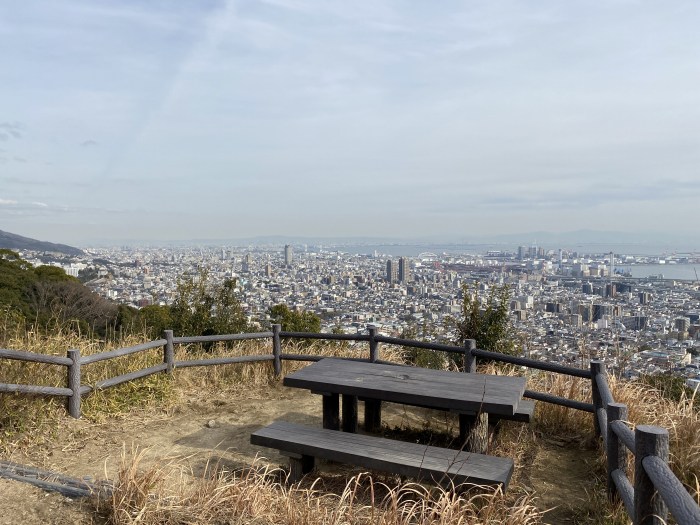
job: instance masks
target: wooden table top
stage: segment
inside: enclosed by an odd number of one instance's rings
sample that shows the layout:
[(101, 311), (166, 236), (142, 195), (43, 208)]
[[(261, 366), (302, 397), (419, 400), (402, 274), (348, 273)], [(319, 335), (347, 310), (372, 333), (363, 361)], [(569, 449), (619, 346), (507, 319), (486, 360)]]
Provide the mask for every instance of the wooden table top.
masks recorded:
[(525, 391), (526, 381), (525, 377), (504, 376), (444, 371), (414, 367), (388, 365), (329, 358), (325, 358), (287, 376), (282, 380), (285, 386), (308, 389), (318, 393), (353, 395), (358, 397), (466, 413), (485, 412), (506, 415), (513, 415)]

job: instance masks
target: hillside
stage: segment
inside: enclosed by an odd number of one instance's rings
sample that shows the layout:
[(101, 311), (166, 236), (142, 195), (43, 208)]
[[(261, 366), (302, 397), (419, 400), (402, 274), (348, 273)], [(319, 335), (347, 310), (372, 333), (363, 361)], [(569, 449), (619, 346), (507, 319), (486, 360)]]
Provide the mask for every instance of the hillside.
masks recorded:
[(54, 252), (69, 255), (82, 255), (84, 252), (78, 248), (67, 245), (41, 241), (0, 230), (0, 249), (4, 248), (14, 250), (30, 250), (44, 252)]

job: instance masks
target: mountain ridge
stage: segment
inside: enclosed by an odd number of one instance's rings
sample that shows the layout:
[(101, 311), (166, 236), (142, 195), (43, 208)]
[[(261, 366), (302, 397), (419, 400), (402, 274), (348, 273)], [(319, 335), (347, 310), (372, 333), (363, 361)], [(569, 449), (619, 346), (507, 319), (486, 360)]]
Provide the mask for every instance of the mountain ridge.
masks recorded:
[(61, 253), (67, 255), (82, 255), (85, 253), (78, 248), (64, 244), (42, 241), (12, 233), (0, 230), (0, 249), (23, 250), (30, 250), (44, 252), (52, 252)]

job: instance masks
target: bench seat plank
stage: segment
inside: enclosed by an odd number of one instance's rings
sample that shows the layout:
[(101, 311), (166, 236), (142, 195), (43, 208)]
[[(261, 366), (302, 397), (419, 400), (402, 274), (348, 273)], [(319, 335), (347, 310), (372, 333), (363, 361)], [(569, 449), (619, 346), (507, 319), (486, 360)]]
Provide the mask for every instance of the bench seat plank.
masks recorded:
[(509, 458), (504, 458), (376, 437), (305, 426), (278, 420), (270, 425), (251, 434), (251, 444), (272, 448), (288, 453), (334, 461), (364, 468), (383, 471), (423, 480), (429, 480), (442, 485), (448, 485), (451, 479), (456, 485), (463, 483), (491, 485), (501, 484), (506, 489), (513, 471), (513, 461)]

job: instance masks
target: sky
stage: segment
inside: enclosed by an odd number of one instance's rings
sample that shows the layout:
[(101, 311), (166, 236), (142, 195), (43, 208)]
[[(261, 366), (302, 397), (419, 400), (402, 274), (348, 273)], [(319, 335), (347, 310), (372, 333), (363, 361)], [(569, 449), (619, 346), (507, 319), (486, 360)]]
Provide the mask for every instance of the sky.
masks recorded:
[(76, 244), (132, 240), (226, 239), (268, 235), (456, 238), (533, 231), (563, 232), (583, 229), (697, 236), (700, 173), (700, 3), (695, 0), (505, 1), (267, 0), (263, 1), (27, 0), (0, 4), (0, 229), (43, 240)]

